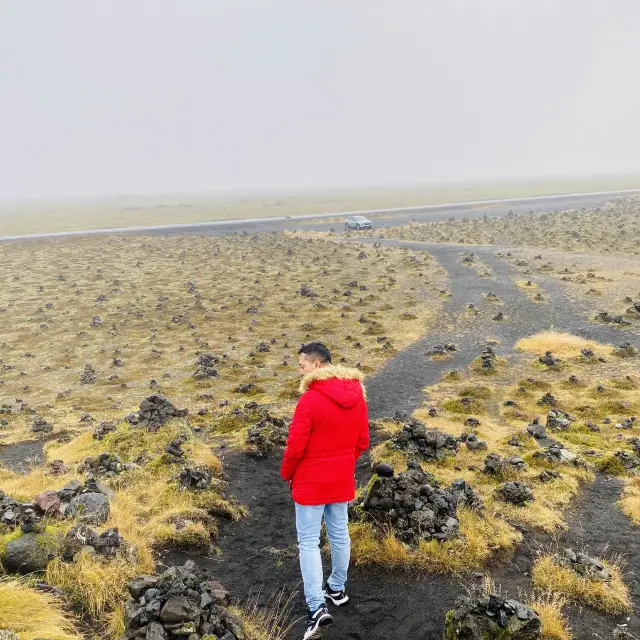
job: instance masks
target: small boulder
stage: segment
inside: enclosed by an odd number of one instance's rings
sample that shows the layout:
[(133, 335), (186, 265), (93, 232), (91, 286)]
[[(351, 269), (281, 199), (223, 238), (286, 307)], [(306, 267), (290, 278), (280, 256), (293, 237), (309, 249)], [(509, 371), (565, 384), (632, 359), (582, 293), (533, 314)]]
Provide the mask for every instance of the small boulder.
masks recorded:
[(446, 615), (445, 636), (446, 640), (537, 640), (541, 637), (542, 627), (542, 621), (534, 610), (515, 600), (506, 600), (498, 595), (494, 594), (475, 599), (466, 596), (459, 598), (456, 602), (455, 608)]
[(173, 596), (166, 601), (160, 612), (160, 620), (164, 623), (181, 623), (195, 620), (202, 612), (197, 605), (184, 596)]
[(503, 483), (503, 484), (495, 490), (496, 497), (506, 502), (519, 506), (524, 506), (529, 502), (535, 499), (532, 490), (524, 483), (515, 481)]
[(45, 570), (49, 561), (56, 555), (59, 549), (60, 542), (56, 536), (44, 533), (26, 533), (15, 539), (11, 540), (7, 543), (4, 556), (2, 560), (4, 566), (8, 572), (27, 574)]
[(389, 464), (382, 462), (375, 465), (374, 470), (375, 474), (381, 477), (393, 477), (394, 473), (394, 468)]
[(108, 519), (110, 512), (110, 507), (108, 497), (102, 493), (85, 493), (72, 498), (65, 513), (70, 516), (77, 516), (81, 522), (89, 524), (102, 524)]
[(61, 501), (56, 491), (49, 490), (35, 496), (34, 501), (37, 507), (44, 513), (50, 515), (58, 513), (61, 505)]

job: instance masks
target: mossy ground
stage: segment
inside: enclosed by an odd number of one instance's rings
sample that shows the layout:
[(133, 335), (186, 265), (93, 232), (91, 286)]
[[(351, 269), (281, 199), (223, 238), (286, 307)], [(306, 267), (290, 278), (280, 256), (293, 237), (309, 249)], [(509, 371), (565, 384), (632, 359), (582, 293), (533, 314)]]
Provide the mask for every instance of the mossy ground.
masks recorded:
[[(444, 381), (427, 389), (428, 404), (413, 414), (429, 426), (456, 436), (472, 432), (487, 442), (487, 451), (472, 452), (462, 443), (457, 455), (436, 463), (424, 462), (422, 466), (444, 486), (461, 477), (479, 492), (486, 506), (483, 515), (462, 512), (460, 539), (454, 542), (421, 544), (418, 549), (411, 549), (400, 543), (391, 534), (378, 538), (369, 525), (354, 525), (354, 556), (359, 563), (395, 566), (421, 566), (437, 571), (463, 573), (475, 570), (497, 551), (512, 549), (520, 539), (518, 529), (523, 526), (553, 533), (566, 529), (564, 510), (579, 493), (582, 485), (593, 480), (596, 463), (610, 458), (617, 449), (624, 449), (626, 444), (615, 424), (640, 410), (640, 394), (635, 384), (613, 386), (614, 380), (638, 380), (635, 362), (611, 356), (612, 347), (588, 342), (574, 336), (548, 331), (520, 341), (512, 366), (497, 373), (489, 382), (471, 367), (461, 379)], [(538, 402), (549, 389), (556, 398), (557, 406), (578, 417), (569, 430), (549, 434), (588, 462), (586, 467), (546, 462), (533, 456), (541, 447), (526, 431), (526, 426), (537, 416), (544, 420), (548, 408)], [(523, 507), (504, 503), (495, 497), (494, 491), (504, 479), (524, 481), (533, 491), (535, 500)], [(526, 470), (495, 477), (482, 472), (484, 458), (491, 451), (503, 457), (521, 456), (529, 466)], [(390, 446), (390, 441), (384, 441), (371, 452), (374, 461), (389, 461), (398, 472), (406, 468), (405, 454)], [(565, 365), (561, 370), (538, 369), (537, 356), (548, 350), (561, 355)], [(607, 355), (607, 363), (585, 363), (580, 351), (585, 347)], [(636, 502), (635, 485), (630, 483), (622, 503), (631, 512)], [(557, 470), (562, 476), (551, 482), (543, 482), (538, 478), (543, 470)], [(386, 421), (379, 428), (389, 437), (402, 425)], [(576, 389), (565, 381), (574, 374), (584, 381), (584, 386)], [(480, 426), (470, 427), (463, 423), (469, 417), (479, 419)], [(597, 419), (599, 431), (591, 431), (585, 424)], [(612, 392), (604, 394), (596, 389), (601, 381)], [(438, 417), (429, 416), (428, 407), (437, 407)], [(509, 443), (514, 435), (521, 444), (517, 448)], [(601, 423), (605, 416), (610, 416), (611, 424)], [(516, 406), (504, 406), (509, 399)]]

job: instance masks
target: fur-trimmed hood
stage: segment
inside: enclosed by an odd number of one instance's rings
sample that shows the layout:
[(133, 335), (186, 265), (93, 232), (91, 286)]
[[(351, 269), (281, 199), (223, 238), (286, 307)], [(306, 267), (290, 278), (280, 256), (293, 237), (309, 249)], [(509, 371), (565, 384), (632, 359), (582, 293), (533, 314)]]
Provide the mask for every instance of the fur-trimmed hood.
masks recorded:
[(306, 393), (312, 386), (319, 391), (330, 398), (338, 404), (347, 407), (357, 402), (361, 394), (366, 400), (366, 391), (362, 382), (365, 376), (358, 369), (332, 365), (316, 369), (302, 378), (300, 385), (300, 393)]

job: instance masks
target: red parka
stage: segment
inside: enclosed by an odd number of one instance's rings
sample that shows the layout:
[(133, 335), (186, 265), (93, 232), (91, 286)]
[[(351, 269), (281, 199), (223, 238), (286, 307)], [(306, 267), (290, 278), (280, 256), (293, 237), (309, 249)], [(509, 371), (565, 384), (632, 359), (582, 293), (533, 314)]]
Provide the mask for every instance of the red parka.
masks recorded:
[(355, 498), (355, 464), (357, 459), (369, 446), (368, 415), (361, 371), (337, 366), (329, 366), (317, 369), (302, 379), (300, 391), (302, 395), (297, 405), (290, 428), (281, 469), (281, 476), (288, 481), (292, 481), (292, 494), (295, 502), (302, 505), (316, 505), (350, 501)]

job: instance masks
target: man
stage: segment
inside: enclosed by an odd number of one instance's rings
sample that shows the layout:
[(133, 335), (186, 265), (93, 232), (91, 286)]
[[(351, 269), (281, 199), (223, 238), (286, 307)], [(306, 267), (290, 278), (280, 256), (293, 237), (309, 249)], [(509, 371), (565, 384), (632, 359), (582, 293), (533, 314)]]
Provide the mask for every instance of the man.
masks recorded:
[[(299, 367), (302, 378), (300, 389), (302, 393), (293, 416), (281, 469), (281, 476), (290, 484), (295, 507), (301, 571), (303, 579), (305, 596), (309, 611), (304, 640), (314, 637), (319, 628), (332, 622), (325, 600), (329, 600), (338, 607), (349, 601), (345, 589), (350, 556), (350, 540), (348, 530), (348, 502), (355, 498), (355, 465), (358, 458), (369, 446), (368, 416), (361, 371), (332, 365), (330, 352), (322, 342), (315, 342), (303, 346), (299, 351)], [(319, 542), (323, 516), (331, 548), (332, 572), (323, 588), (323, 573)]]

